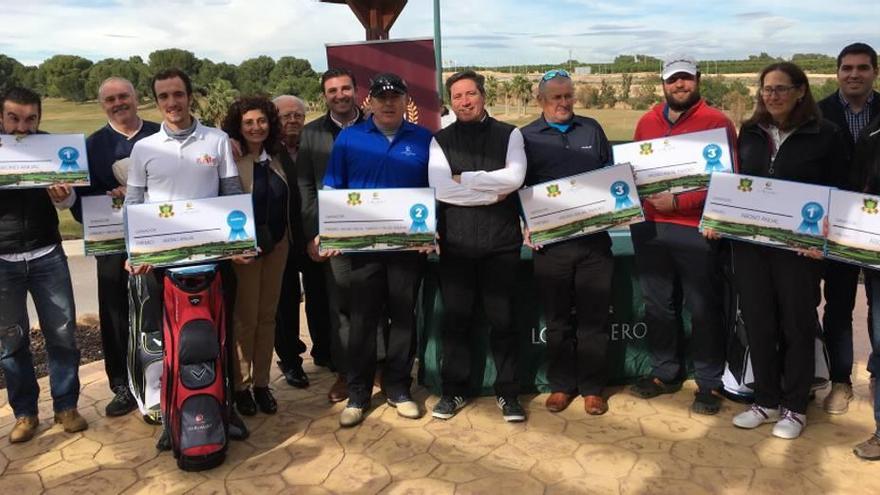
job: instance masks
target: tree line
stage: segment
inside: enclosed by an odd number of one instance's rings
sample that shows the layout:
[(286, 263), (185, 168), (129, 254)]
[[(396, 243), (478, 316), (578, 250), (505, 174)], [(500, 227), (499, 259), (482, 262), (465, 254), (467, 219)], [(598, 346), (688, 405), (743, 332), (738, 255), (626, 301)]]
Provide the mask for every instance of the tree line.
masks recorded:
[(245, 60), (238, 65), (221, 62), (217, 63), (205, 58), (198, 58), (193, 52), (175, 48), (152, 51), (145, 62), (140, 56), (132, 56), (127, 59), (109, 58), (94, 62), (76, 55), (54, 55), (36, 66), (27, 66), (11, 57), (0, 54), (0, 94), (10, 87), (18, 85), (28, 87), (47, 97), (56, 97), (78, 102), (96, 99), (99, 85), (106, 77), (119, 76), (131, 80), (140, 96), (151, 98), (150, 81), (154, 74), (166, 68), (175, 67), (182, 69), (192, 77), (195, 91), (203, 96), (208, 96), (213, 90), (230, 94), (267, 95), (292, 94), (312, 103), (320, 99), (320, 84), (318, 75), (307, 60), (291, 56), (280, 57), (277, 61), (268, 56), (259, 56)]

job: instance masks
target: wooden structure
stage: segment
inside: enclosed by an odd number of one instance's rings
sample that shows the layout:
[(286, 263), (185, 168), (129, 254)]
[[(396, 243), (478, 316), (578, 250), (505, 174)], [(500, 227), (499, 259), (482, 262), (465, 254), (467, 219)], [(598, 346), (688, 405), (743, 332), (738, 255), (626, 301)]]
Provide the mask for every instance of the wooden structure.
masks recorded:
[(320, 0), (321, 2), (326, 3), (346, 4), (350, 7), (366, 30), (366, 40), (388, 40), (390, 29), (407, 3), (407, 0)]

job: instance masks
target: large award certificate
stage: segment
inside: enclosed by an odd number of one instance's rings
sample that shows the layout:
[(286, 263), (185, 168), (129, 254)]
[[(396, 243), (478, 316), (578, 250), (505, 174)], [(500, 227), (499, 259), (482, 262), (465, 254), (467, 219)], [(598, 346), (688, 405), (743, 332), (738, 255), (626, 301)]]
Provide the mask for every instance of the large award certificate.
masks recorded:
[(839, 190), (834, 189), (831, 193), (828, 216), (829, 222), (829, 229), (826, 243), (827, 257), (876, 269), (880, 267), (880, 197), (866, 194)]
[(251, 194), (241, 194), (211, 198), (130, 205), (126, 207), (127, 222), (126, 239), (130, 262), (134, 265), (145, 264), (164, 266), (194, 263), (256, 253), (256, 239), (252, 208)]
[(822, 222), (828, 209), (830, 187), (736, 174), (718, 173), (712, 175), (705, 203), (700, 229), (710, 228), (726, 237), (786, 248), (813, 248), (824, 249), (824, 238), (822, 234)]
[(532, 243), (539, 245), (548, 244), (619, 226), (626, 225), (644, 220), (640, 202), (635, 193), (635, 186), (631, 167), (626, 163), (520, 189), (519, 195)]
[(434, 244), (436, 224), (436, 212), (434, 190), (430, 188), (395, 188), (397, 189), (323, 190), (318, 191), (319, 232), (321, 249), (347, 251), (376, 251), (416, 249)]
[(664, 192), (675, 193), (705, 188), (712, 172), (733, 172), (732, 161), (726, 128), (709, 130), (613, 146), (615, 163), (628, 163), (632, 164), (639, 195), (643, 197)]
[(68, 183), (74, 186), (89, 185), (88, 164), (84, 136), (80, 134), (35, 134), (22, 137), (2, 134), (0, 138), (0, 188), (40, 188), (59, 183)]
[(107, 195), (101, 196), (85, 196), (81, 198), (82, 204), (82, 210), (84, 249), (86, 255), (106, 255), (126, 252), (123, 212), (123, 198), (113, 198)]

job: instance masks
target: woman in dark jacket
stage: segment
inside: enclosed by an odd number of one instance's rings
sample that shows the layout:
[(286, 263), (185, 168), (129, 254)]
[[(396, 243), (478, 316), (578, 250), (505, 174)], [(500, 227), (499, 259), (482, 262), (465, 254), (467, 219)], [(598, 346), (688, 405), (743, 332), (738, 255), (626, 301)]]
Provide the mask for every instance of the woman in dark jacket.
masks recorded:
[[(797, 438), (806, 424), (806, 411), (815, 368), (815, 339), (820, 329), (816, 307), (820, 301), (821, 254), (816, 250), (797, 252), (742, 242), (732, 242), (736, 289), (739, 293), (748, 336), (755, 379), (755, 405), (733, 418), (734, 425), (743, 428), (755, 428), (765, 423), (774, 422), (773, 436), (789, 439)], [(832, 185), (833, 170), (844, 165), (846, 142), (842, 133), (832, 122), (823, 119), (810, 91), (808, 79), (799, 66), (785, 62), (770, 65), (761, 72), (756, 109), (752, 117), (742, 124), (738, 142), (740, 174), (822, 185)]]
[(235, 404), (241, 415), (253, 416), (258, 409), (267, 415), (277, 412), (277, 403), (268, 387), (274, 344), (276, 314), (289, 247), (289, 186), (278, 156), (280, 150), (280, 122), (275, 105), (265, 97), (243, 97), (232, 104), (223, 123), (223, 130), (242, 145), (244, 155), (235, 161), (244, 190), (252, 195), (254, 219), (261, 254), (253, 263), (235, 265), (237, 284), (234, 317), (234, 334), (239, 367), (234, 370)]

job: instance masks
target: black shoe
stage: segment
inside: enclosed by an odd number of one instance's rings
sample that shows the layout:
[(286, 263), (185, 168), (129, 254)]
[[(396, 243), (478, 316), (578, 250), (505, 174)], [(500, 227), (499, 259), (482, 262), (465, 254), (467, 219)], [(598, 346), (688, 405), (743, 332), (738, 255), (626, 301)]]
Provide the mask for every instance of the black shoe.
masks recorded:
[(288, 368), (284, 367), (280, 361), (276, 363), (282, 371), (286, 381), (290, 385), (296, 388), (306, 388), (310, 385), (308, 377), (305, 373), (301, 365)]
[(497, 399), (497, 405), (502, 411), (503, 418), (508, 422), (520, 422), (525, 421), (526, 415), (516, 396), (499, 396)]
[(245, 416), (254, 416), (257, 411), (257, 405), (254, 400), (254, 398), (250, 390), (242, 390), (234, 393), (234, 399), (235, 405), (239, 413)]
[(695, 398), (691, 408), (694, 413), (705, 415), (715, 415), (720, 411), (722, 398), (719, 392), (712, 390), (698, 390), (695, 394)]
[(259, 408), (259, 410), (265, 414), (275, 414), (277, 411), (277, 402), (268, 387), (253, 387), (253, 398)]
[(244, 422), (239, 414), (233, 409), (231, 411), (229, 425), (229, 437), (231, 440), (240, 441), (246, 440), (249, 436), (249, 432)]
[(125, 415), (137, 408), (137, 404), (133, 396), (130, 392), (127, 386), (122, 385), (114, 387), (115, 396), (107, 405), (105, 409), (105, 414), (110, 417), (116, 417)]
[(439, 419), (451, 419), (457, 412), (457, 411), (465, 407), (467, 401), (464, 397), (460, 396), (443, 395), (434, 407), (432, 411), (432, 416)]
[(156, 449), (160, 451), (166, 451), (171, 450), (172, 447), (171, 443), (171, 439), (168, 430), (165, 428), (163, 428), (162, 433), (156, 445)]
[(632, 394), (644, 399), (648, 399), (656, 397), (662, 394), (671, 394), (676, 392), (681, 389), (683, 383), (677, 382), (667, 383), (653, 376), (639, 378), (629, 389)]

